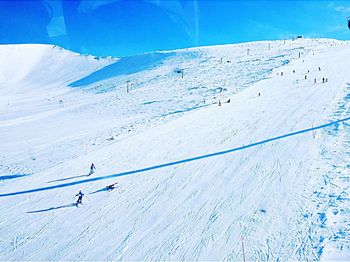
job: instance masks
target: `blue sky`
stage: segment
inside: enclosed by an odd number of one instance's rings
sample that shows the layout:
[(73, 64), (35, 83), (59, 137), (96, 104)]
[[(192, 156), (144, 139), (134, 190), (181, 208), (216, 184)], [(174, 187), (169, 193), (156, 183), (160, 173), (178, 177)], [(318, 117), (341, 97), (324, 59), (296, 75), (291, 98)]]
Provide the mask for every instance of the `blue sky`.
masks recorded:
[(45, 43), (56, 44), (68, 49), (79, 52), (105, 56), (123, 56), (158, 50), (168, 50), (196, 46), (234, 43), (261, 40), (287, 39), (297, 35), (302, 35), (306, 37), (324, 37), (340, 39), (350, 39), (350, 31), (347, 27), (346, 21), (350, 13), (350, 1), (276, 1), (194, 0), (99, 0), (95, 1), (89, 0), (42, 0), (30, 1), (0, 0), (0, 43)]

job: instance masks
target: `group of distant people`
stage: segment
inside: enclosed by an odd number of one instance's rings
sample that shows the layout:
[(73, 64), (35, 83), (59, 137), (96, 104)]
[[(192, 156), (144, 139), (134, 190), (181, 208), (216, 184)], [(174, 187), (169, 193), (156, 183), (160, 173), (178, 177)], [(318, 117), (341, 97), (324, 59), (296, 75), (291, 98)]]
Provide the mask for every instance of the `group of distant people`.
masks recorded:
[[(322, 79), (322, 83), (326, 83), (328, 82), (328, 78), (323, 77)], [(307, 74), (305, 74), (304, 78), (306, 81), (308, 77), (307, 76), (308, 73), (310, 73), (310, 70), (307, 70)], [(283, 72), (281, 72), (279, 73), (276, 74), (279, 75), (283, 76)], [(317, 83), (317, 79), (315, 77), (314, 79), (314, 83)], [(321, 67), (318, 67), (318, 70), (321, 71)], [(293, 70), (293, 72), (292, 70), (293, 74), (297, 71)], [(297, 83), (299, 82), (297, 79)]]
[[(78, 197), (76, 203), (74, 204), (78, 207), (79, 204), (83, 204), (82, 202), (84, 194), (80, 189), (78, 193), (74, 196)], [(96, 168), (93, 162), (90, 167), (90, 172), (89, 170), (88, 176), (89, 176), (95, 173)], [(115, 189), (115, 185), (119, 183), (117, 182), (106, 186), (106, 190), (109, 191)]]
[[(322, 81), (322, 83), (324, 83), (328, 82), (328, 78), (324, 78), (323, 76)], [(314, 83), (318, 82), (317, 81), (316, 77), (314, 80)]]
[[(221, 106), (222, 104), (221, 100), (219, 100), (218, 105)], [(230, 99), (229, 99), (224, 103), (230, 103)]]
[[(323, 77), (322, 79), (322, 83), (326, 83), (328, 82), (328, 78)], [(283, 76), (284, 74), (282, 70), (280, 73), (278, 71), (277, 75)], [(218, 101), (218, 106), (221, 106), (222, 104), (221, 100)], [(318, 82), (317, 81), (316, 77), (314, 80), (314, 83)], [(258, 94), (258, 97), (262, 96), (261, 95), (260, 91)], [(226, 103), (230, 103), (230, 99), (228, 99)], [(318, 70), (321, 71), (321, 67), (318, 67)], [(305, 75), (305, 80), (307, 79), (307, 75)], [(294, 70), (291, 72), (296, 73), (296, 71)], [(307, 73), (310, 73), (310, 70), (308, 70)], [(298, 79), (297, 82), (298, 84)]]

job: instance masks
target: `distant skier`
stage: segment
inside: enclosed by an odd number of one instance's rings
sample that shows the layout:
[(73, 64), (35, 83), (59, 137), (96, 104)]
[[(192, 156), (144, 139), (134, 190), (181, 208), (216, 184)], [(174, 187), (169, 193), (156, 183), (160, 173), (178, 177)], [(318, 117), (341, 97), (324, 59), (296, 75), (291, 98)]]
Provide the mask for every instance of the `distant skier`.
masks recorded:
[(81, 191), (81, 189), (78, 194), (74, 195), (78, 197), (76, 204), (77, 208), (79, 204), (82, 204), (82, 199), (84, 195)]
[(221, 100), (219, 100), (218, 106), (221, 106)]
[(322, 68), (318, 67), (319, 71), (321, 71), (321, 69)]
[(107, 190), (111, 190), (115, 189), (115, 185), (119, 183), (117, 182), (110, 185), (107, 185), (106, 188)]
[(90, 170), (89, 175), (91, 175), (95, 173), (96, 168), (93, 162), (90, 167)]

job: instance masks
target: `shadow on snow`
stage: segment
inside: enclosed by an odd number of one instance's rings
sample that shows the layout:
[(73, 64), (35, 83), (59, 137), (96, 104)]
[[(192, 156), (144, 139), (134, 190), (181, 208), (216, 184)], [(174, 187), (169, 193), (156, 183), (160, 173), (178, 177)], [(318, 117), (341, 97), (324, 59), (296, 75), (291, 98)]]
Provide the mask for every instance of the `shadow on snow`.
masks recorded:
[(90, 193), (88, 194), (94, 194), (102, 192), (107, 192), (112, 191), (120, 187), (118, 186), (114, 187), (113, 189), (109, 189), (106, 187), (100, 189)]
[(48, 181), (47, 183), (60, 182), (68, 180), (75, 179), (83, 177), (87, 177), (91, 175), (90, 174), (86, 174), (86, 175), (73, 176), (71, 177), (60, 179)]
[(69, 84), (69, 86), (74, 87), (79, 87), (91, 84), (114, 77), (122, 75), (127, 75), (136, 73), (147, 69), (151, 69), (161, 64), (163, 60), (170, 56), (174, 55), (176, 53), (164, 53), (156, 52), (154, 53), (143, 54), (125, 57), (120, 58), (118, 61), (99, 70), (81, 79), (76, 81)]
[(8, 175), (0, 176), (0, 180), (6, 180), (18, 178), (30, 175), (28, 174), (14, 174), (12, 175)]
[(342, 119), (314, 127), (302, 130), (271, 138), (257, 142), (242, 146), (226, 150), (198, 156), (194, 157), (166, 163), (139, 169), (118, 173), (99, 177), (91, 178), (73, 182), (65, 183), (57, 185), (37, 188), (21, 191), (0, 194), (0, 197), (12, 196), (31, 193), (50, 190), (82, 184), (92, 182), (113, 178), (130, 175), (163, 168), (180, 164), (199, 160), (226, 154), (242, 150), (264, 144), (274, 141), (297, 135), (328, 127), (333, 125), (337, 125), (342, 122), (349, 121), (350, 117)]
[(76, 207), (76, 204), (74, 203), (69, 204), (55, 207), (51, 207), (46, 209), (39, 210), (29, 211), (26, 213), (39, 213), (46, 212), (59, 209), (71, 207)]

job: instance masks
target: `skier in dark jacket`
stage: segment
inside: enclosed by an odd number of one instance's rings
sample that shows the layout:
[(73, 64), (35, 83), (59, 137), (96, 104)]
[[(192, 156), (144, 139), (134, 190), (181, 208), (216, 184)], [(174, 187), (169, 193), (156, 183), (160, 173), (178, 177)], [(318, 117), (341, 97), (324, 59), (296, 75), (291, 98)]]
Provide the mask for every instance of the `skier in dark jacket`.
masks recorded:
[(90, 170), (89, 175), (90, 175), (94, 174), (96, 168), (94, 164), (92, 163), (90, 167)]
[(113, 184), (111, 184), (106, 186), (106, 189), (109, 190), (107, 191), (112, 190), (116, 188), (115, 185), (119, 183), (117, 182)]
[(78, 206), (78, 204), (82, 204), (82, 199), (84, 195), (81, 191), (81, 189), (78, 194), (75, 195), (78, 197), (76, 204), (77, 208)]

